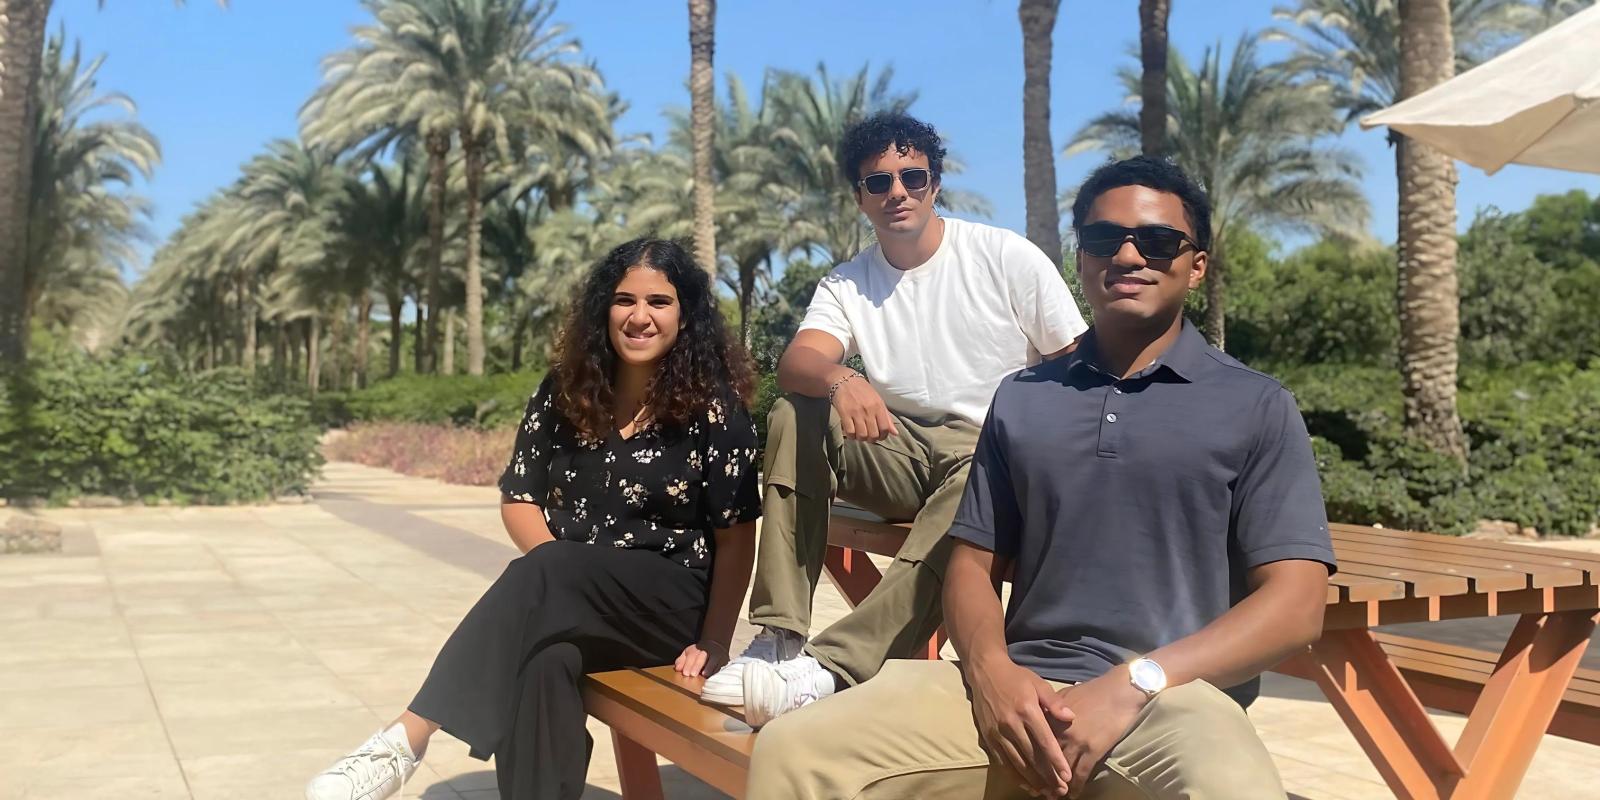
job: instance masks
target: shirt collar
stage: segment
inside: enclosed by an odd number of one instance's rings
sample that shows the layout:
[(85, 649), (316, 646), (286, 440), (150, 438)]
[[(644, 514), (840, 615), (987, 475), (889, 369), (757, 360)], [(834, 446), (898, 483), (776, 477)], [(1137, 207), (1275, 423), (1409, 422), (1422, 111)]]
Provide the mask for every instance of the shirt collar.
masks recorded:
[[(1210, 362), (1208, 351), (1210, 347), (1198, 330), (1185, 318), (1178, 336), (1165, 352), (1146, 368), (1127, 377), (1133, 379), (1147, 377), (1164, 367), (1183, 380), (1192, 382), (1196, 380)], [(1102, 366), (1096, 341), (1096, 330), (1092, 327), (1080, 340), (1078, 347), (1069, 356), (1068, 371), (1084, 367), (1106, 374), (1111, 374)]]

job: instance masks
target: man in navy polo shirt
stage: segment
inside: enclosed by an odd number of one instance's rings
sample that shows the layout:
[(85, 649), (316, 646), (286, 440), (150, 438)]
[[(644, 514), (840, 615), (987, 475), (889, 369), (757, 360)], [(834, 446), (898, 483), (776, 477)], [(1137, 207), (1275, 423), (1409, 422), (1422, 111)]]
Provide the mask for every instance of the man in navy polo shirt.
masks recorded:
[[(942, 797), (1281, 798), (1285, 795), (1272, 761), (1242, 709), (1258, 694), (1258, 674), (1320, 636), (1326, 585), (1334, 560), (1309, 438), (1292, 397), (1279, 383), (1212, 348), (1182, 316), (1184, 298), (1205, 279), (1211, 208), (1203, 191), (1171, 162), (1141, 157), (1101, 167), (1084, 183), (1073, 209), (1081, 283), (1096, 322), (1074, 354), (1014, 373), (1000, 384), (982, 430), (967, 487), (950, 533), (958, 541), (942, 591), (946, 623), (961, 662), (895, 661), (856, 690), (823, 699), (765, 727), (752, 755), (749, 798)], [(998, 585), (1009, 570), (1015, 583), (1003, 614)]]

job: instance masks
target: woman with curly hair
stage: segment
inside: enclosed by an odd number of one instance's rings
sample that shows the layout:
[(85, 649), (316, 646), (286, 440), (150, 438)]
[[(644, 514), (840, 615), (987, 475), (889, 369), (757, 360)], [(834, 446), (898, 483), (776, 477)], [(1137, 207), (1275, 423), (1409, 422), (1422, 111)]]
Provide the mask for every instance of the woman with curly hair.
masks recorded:
[(587, 672), (673, 663), (683, 675), (711, 674), (722, 666), (750, 576), (759, 503), (755, 469), (756, 435), (748, 409), (755, 383), (748, 357), (727, 332), (707, 275), (681, 246), (667, 240), (639, 239), (619, 246), (594, 267), (580, 288), (560, 338), (558, 362), (530, 401), (500, 486), (505, 530), (525, 555), (511, 562), (449, 637), (415, 699), (395, 721), (308, 785), (309, 800), (380, 800), (398, 791), (417, 768), (433, 732), (442, 729), (467, 743), (478, 759), (493, 754), (502, 798), (577, 798), (582, 794), (590, 749), (578, 681)]

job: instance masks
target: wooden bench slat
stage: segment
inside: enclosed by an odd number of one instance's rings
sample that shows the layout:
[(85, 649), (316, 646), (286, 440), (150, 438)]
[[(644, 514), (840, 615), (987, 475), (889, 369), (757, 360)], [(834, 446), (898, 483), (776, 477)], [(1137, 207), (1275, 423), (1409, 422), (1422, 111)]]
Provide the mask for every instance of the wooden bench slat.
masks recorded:
[(1381, 564), (1374, 564), (1355, 559), (1339, 558), (1339, 569), (1341, 573), (1402, 581), (1407, 586), (1407, 597), (1432, 597), (1466, 593), (1469, 589), (1466, 577), (1433, 573)]
[(1347, 543), (1338, 551), (1343, 558), (1354, 558), (1369, 564), (1378, 564), (1434, 574), (1465, 577), (1473, 591), (1484, 592), (1504, 591), (1532, 588), (1532, 579), (1525, 571), (1481, 566), (1430, 558), (1427, 550), (1409, 554), (1380, 547)]
[(720, 758), (738, 765), (747, 765), (753, 739), (739, 709), (716, 706), (699, 702), (698, 693), (702, 678), (690, 679), (677, 675), (671, 666), (644, 669), (635, 668), (588, 675), (588, 688), (595, 693), (619, 703), (653, 722), (686, 738)]
[(1335, 535), (1336, 551), (1380, 548), (1399, 557), (1408, 557), (1422, 560), (1523, 572), (1533, 580), (1532, 587), (1582, 585), (1586, 579), (1584, 569), (1543, 562), (1528, 554), (1459, 546), (1452, 542), (1419, 541), (1393, 537), (1380, 530), (1373, 529), (1369, 531), (1338, 530)]
[(1526, 546), (1471, 539), (1454, 539), (1433, 534), (1339, 523), (1332, 523), (1329, 530), (1335, 535), (1336, 548), (1339, 536), (1344, 533), (1372, 536), (1377, 535), (1393, 540), (1439, 545), (1443, 544), (1459, 552), (1484, 554), (1489, 557), (1493, 554), (1512, 559), (1554, 566), (1579, 569), (1585, 572), (1588, 583), (1600, 583), (1600, 556), (1566, 552), (1556, 555), (1547, 550), (1537, 551)]

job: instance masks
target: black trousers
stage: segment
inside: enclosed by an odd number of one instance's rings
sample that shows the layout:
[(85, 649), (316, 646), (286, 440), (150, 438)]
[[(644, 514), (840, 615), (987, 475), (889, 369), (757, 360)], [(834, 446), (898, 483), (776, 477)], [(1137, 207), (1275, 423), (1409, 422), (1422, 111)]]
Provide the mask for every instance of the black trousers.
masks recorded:
[(709, 576), (648, 551), (635, 551), (568, 541), (547, 542), (510, 563), (446, 641), (409, 710), (467, 743), (477, 759), (494, 755), (501, 798), (508, 800), (565, 800), (582, 796), (592, 742), (587, 733), (579, 685), (583, 673), (623, 668), (667, 665), (698, 636), (708, 600)]

